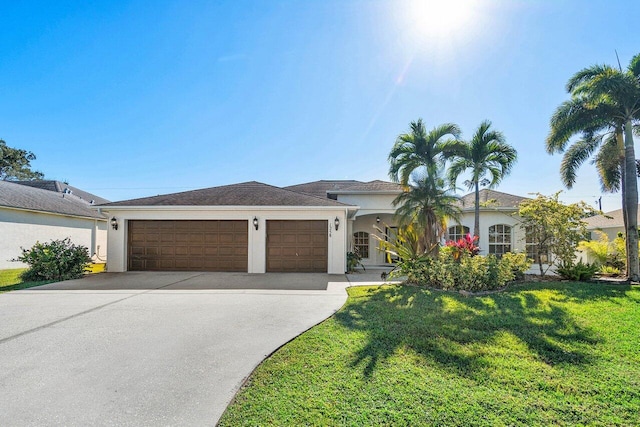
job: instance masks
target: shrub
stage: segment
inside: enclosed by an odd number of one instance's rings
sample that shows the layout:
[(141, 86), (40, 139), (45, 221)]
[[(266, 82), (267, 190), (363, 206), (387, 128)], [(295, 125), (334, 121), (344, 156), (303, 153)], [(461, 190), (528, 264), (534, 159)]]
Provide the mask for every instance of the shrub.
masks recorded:
[(364, 266), (361, 262), (362, 258), (357, 251), (352, 251), (354, 252), (347, 252), (347, 272), (350, 273), (354, 272), (357, 267), (360, 266), (366, 271), (366, 270)]
[(622, 271), (618, 268), (612, 266), (606, 265), (604, 265), (600, 267), (598, 271), (601, 275), (606, 276), (619, 276), (621, 272)]
[(399, 262), (397, 269), (398, 273), (406, 276), (408, 282), (442, 289), (476, 291), (497, 289), (503, 287), (509, 282), (514, 280), (517, 275), (521, 275), (530, 267), (530, 262), (524, 254), (513, 254), (500, 259), (493, 255), (481, 256), (473, 256), (468, 252), (459, 252), (450, 246), (442, 249), (438, 257), (434, 258), (427, 257)]
[(472, 236), (469, 232), (466, 236), (456, 241), (451, 240), (446, 242), (445, 246), (451, 248), (452, 253), (454, 258), (458, 259), (461, 255), (466, 254), (472, 256), (474, 256), (478, 254), (480, 248), (474, 244), (478, 240), (478, 236)]
[(595, 274), (598, 270), (599, 266), (595, 264), (583, 263), (581, 259), (576, 265), (570, 262), (562, 264), (557, 270), (558, 274), (563, 278), (568, 280), (577, 281), (587, 281), (591, 279)]
[(17, 260), (28, 264), (29, 268), (22, 273), (21, 277), (23, 281), (65, 280), (77, 278), (81, 277), (89, 263), (91, 262), (87, 248), (83, 246), (73, 244), (69, 238), (59, 240), (54, 240), (48, 243), (42, 243), (38, 242), (30, 249), (22, 249), (22, 255), (17, 258)]
[(510, 264), (515, 280), (523, 280), (525, 272), (531, 267), (533, 260), (527, 258), (526, 254), (520, 253), (516, 253), (508, 252), (502, 255), (502, 261)]

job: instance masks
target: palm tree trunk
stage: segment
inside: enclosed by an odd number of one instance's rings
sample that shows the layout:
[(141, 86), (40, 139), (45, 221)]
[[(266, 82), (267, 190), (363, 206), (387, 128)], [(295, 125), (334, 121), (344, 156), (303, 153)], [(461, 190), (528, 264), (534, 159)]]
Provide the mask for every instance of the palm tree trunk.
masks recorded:
[(476, 180), (475, 185), (475, 201), (474, 224), (474, 234), (478, 239), (476, 243), (477, 246), (479, 246), (479, 226), (480, 228), (479, 221), (479, 217), (480, 211), (479, 213), (480, 208), (479, 203), (479, 184), (478, 180)]
[[(626, 235), (627, 226), (628, 222), (627, 215), (626, 202), (625, 204), (626, 196), (625, 173), (626, 167), (625, 158), (625, 154), (624, 137), (622, 128), (616, 128), (616, 136), (617, 144), (619, 151), (619, 166), (621, 178), (620, 186), (622, 201), (622, 212), (624, 229)], [(629, 278), (629, 264), (625, 258), (625, 276)], [(625, 244), (626, 254), (628, 251), (627, 242), (625, 238)]]
[(638, 233), (637, 229), (638, 197), (637, 175), (632, 127), (631, 121), (629, 119), (625, 124), (625, 171), (624, 175), (625, 183), (625, 203), (627, 220), (626, 229), (628, 277), (631, 281), (638, 281), (640, 278), (640, 268), (638, 256)]

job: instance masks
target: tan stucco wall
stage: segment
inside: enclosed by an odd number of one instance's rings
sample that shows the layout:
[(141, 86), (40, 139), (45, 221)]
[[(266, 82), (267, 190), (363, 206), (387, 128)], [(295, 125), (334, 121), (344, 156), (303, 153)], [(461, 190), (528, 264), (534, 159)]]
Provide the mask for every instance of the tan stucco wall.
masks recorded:
[(107, 240), (106, 221), (19, 210), (0, 208), (0, 269), (9, 269), (26, 267), (23, 263), (10, 261), (21, 254), (21, 247), (26, 249), (31, 247), (38, 241), (43, 243), (52, 240), (68, 238), (75, 244), (88, 247), (90, 255), (98, 254), (102, 260), (106, 260), (107, 252)]
[[(127, 265), (127, 219), (154, 220), (248, 220), (248, 264), (247, 269), (249, 273), (264, 273), (266, 269), (266, 220), (296, 220), (315, 219), (328, 221), (328, 274), (344, 274), (346, 266), (346, 243), (347, 229), (346, 210), (342, 208), (321, 209), (307, 208), (282, 209), (278, 208), (250, 207), (213, 207), (197, 208), (190, 207), (182, 209), (152, 209), (120, 210), (116, 208), (103, 209), (111, 219), (115, 215), (119, 224), (118, 230), (108, 229), (109, 248), (107, 269), (112, 272), (119, 272), (126, 271)], [(337, 216), (341, 222), (337, 232), (334, 227), (334, 220)], [(259, 226), (257, 231), (252, 223), (254, 217), (258, 218)]]

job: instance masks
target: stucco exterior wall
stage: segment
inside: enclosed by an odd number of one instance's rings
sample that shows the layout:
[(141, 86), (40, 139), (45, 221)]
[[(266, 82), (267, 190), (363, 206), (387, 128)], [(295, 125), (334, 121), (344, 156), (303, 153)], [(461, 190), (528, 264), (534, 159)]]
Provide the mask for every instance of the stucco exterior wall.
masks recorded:
[(355, 217), (358, 217), (367, 215), (384, 213), (391, 214), (395, 213), (395, 208), (391, 205), (396, 196), (395, 194), (338, 194), (338, 201), (344, 203), (360, 207)]
[(31, 247), (38, 241), (43, 243), (52, 240), (68, 238), (75, 244), (88, 247), (90, 255), (98, 254), (100, 263), (106, 261), (107, 249), (107, 232), (106, 221), (43, 213), (13, 209), (0, 208), (0, 269), (9, 269), (26, 267), (24, 263), (10, 261), (21, 254), (21, 247), (26, 249)]
[[(315, 208), (296, 208), (292, 209), (260, 207), (196, 207), (156, 209), (150, 208), (126, 209), (117, 209), (116, 207), (102, 210), (108, 213), (109, 218), (116, 216), (119, 225), (118, 230), (113, 230), (110, 226), (108, 231), (109, 247), (107, 269), (111, 272), (122, 272), (127, 270), (127, 237), (128, 233), (127, 220), (248, 220), (248, 261), (247, 272), (252, 273), (266, 273), (266, 220), (326, 220), (328, 229), (328, 274), (343, 274), (346, 268), (347, 216), (346, 210), (342, 208), (319, 209)], [(258, 218), (259, 224), (257, 231), (252, 223), (254, 216)], [(334, 225), (334, 221), (337, 216), (341, 224), (336, 232)]]
[[(494, 225), (503, 224), (512, 227), (512, 238), (511, 242), (512, 248), (512, 252), (526, 252), (525, 230), (519, 226), (520, 222), (517, 216), (513, 215), (513, 211), (480, 211), (480, 233), (478, 246), (480, 247), (480, 254), (484, 255), (489, 253), (489, 227)], [(464, 211), (460, 218), (460, 225), (467, 226), (472, 234), (474, 226), (474, 211)], [(447, 228), (458, 224), (454, 221), (449, 220), (447, 224)]]

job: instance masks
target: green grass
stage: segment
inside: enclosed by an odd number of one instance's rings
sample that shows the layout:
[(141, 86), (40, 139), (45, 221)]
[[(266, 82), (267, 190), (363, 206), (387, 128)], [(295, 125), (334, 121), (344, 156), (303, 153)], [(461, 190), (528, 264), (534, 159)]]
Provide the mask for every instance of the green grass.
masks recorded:
[(20, 278), (20, 274), (26, 269), (8, 269), (4, 270), (0, 270), (0, 293), (15, 290), (24, 289), (45, 284), (52, 282), (48, 281), (22, 282)]
[[(21, 268), (23, 269), (10, 269), (0, 270), (0, 293), (9, 291), (29, 288), (46, 284), (54, 282), (52, 281), (41, 281), (21, 282), (20, 274), (27, 269)], [(91, 274), (98, 273), (105, 271), (105, 263), (99, 264), (90, 264), (88, 267), (87, 273)]]
[(525, 426), (572, 425), (628, 426), (640, 424), (640, 287), (575, 283), (542, 283), (516, 286), (505, 292), (479, 297), (470, 297), (407, 286), (363, 287), (349, 288), (349, 300), (338, 313), (285, 346), (259, 366), (222, 417), (220, 426), (256, 425), (398, 425)]

